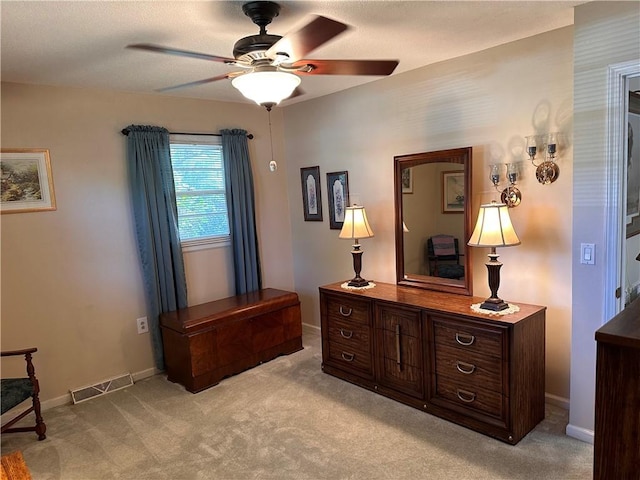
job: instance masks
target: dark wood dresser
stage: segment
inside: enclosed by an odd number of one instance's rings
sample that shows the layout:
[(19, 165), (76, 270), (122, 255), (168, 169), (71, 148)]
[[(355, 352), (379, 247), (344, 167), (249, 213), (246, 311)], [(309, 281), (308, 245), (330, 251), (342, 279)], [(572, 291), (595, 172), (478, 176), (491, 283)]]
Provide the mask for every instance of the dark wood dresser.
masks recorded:
[(320, 287), (320, 299), (324, 372), (511, 444), (515, 444), (544, 418), (545, 400), (545, 307), (519, 304), (520, 312), (498, 316), (472, 312), (470, 306), (485, 299), (379, 283), (374, 288), (362, 290), (345, 290), (338, 283)]
[(161, 314), (160, 319), (166, 368), (168, 380), (182, 384), (189, 392), (197, 392), (214, 385), (227, 376), (233, 375), (283, 354), (289, 354), (302, 349), (302, 333), (300, 303), (296, 293), (269, 288)]
[(640, 299), (636, 299), (628, 307), (594, 333), (597, 345), (596, 388), (594, 446), (594, 480), (623, 479), (640, 479)]

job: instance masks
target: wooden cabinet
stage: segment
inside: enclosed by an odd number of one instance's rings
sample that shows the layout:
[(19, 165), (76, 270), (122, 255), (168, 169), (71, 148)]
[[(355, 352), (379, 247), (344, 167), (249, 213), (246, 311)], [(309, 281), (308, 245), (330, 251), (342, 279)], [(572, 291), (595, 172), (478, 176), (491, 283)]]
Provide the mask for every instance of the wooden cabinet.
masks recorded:
[(595, 414), (594, 449), (594, 480), (621, 479), (639, 479), (640, 471), (640, 299), (637, 299), (624, 310), (596, 332), (597, 351)]
[(499, 316), (474, 313), (470, 307), (484, 299), (437, 292), (428, 292), (395, 285), (379, 283), (372, 289), (354, 291), (342, 289), (338, 283), (320, 288), (323, 352), (323, 371), (427, 412), (457, 423), (512, 444), (516, 443), (544, 418), (544, 375), (545, 307), (519, 304), (520, 312)]

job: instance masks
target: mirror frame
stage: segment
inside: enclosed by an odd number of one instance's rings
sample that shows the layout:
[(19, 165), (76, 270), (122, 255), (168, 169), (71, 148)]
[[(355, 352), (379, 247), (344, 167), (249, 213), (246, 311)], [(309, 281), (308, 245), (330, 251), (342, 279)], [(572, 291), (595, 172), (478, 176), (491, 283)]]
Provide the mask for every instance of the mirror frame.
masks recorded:
[[(423, 289), (448, 292), (464, 295), (472, 295), (472, 272), (471, 249), (467, 244), (472, 232), (472, 204), (471, 200), (472, 188), (472, 147), (465, 147), (453, 149), (404, 155), (394, 156), (395, 237), (396, 259), (396, 274), (397, 284)], [(464, 263), (465, 271), (464, 284), (454, 283), (449, 279), (413, 274), (406, 275), (404, 269), (403, 201), (402, 184), (401, 186), (402, 170), (420, 165), (440, 162), (455, 163), (464, 165), (465, 194), (464, 207), (464, 240)]]

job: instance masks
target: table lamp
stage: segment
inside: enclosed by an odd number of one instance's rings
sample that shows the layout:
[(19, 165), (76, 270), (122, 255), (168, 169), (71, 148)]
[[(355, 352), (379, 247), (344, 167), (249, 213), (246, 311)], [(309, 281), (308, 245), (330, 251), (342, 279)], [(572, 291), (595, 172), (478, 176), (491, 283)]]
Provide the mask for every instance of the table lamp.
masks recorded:
[(348, 286), (361, 288), (369, 285), (369, 282), (360, 276), (362, 264), (362, 256), (363, 252), (360, 248), (359, 239), (365, 238), (369, 238), (374, 236), (373, 232), (368, 222), (365, 210), (363, 206), (354, 205), (345, 208), (345, 214), (343, 226), (338, 238), (349, 239), (354, 239), (353, 250), (351, 251), (353, 258), (353, 265), (355, 273), (355, 277), (348, 282)]
[(508, 308), (508, 304), (499, 298), (497, 293), (500, 283), (500, 270), (502, 263), (498, 261), (497, 247), (515, 246), (521, 243), (512, 225), (507, 205), (493, 201), (489, 204), (481, 205), (476, 226), (467, 245), (478, 247), (490, 247), (491, 251), (488, 255), (490, 261), (486, 263), (488, 274), (488, 279), (491, 296), (481, 304), (479, 308), (494, 311), (500, 311)]

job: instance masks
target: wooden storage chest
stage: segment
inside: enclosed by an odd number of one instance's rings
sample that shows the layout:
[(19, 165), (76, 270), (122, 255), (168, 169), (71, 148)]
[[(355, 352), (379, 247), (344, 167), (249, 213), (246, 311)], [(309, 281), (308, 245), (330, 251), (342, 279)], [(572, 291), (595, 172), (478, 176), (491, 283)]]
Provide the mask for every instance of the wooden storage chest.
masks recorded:
[(166, 369), (169, 380), (183, 385), (189, 391), (194, 393), (215, 385), (223, 378), (240, 372), (281, 355), (293, 353), (302, 349), (302, 333), (300, 303), (296, 293), (269, 288), (162, 314), (160, 318)]

